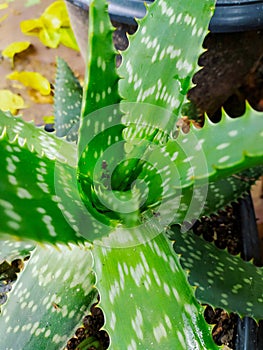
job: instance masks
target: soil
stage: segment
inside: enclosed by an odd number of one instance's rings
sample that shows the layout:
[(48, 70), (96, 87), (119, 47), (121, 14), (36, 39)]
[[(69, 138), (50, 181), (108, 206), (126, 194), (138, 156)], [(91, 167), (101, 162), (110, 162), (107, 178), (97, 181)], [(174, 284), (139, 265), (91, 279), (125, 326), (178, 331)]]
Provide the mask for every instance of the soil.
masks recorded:
[(263, 48), (263, 31), (251, 31), (247, 32), (220, 34), (215, 34), (209, 33), (204, 41), (203, 46), (206, 50), (199, 58), (199, 65), (204, 69), (200, 69), (194, 76), (193, 81), (196, 86), (189, 92), (188, 97), (198, 108), (200, 114), (206, 112), (211, 119), (216, 122), (220, 119), (221, 109), (222, 105), (226, 111), (230, 116), (235, 117), (242, 115), (245, 109), (245, 100), (248, 100), (252, 107), (258, 110), (262, 110), (263, 106), (263, 66), (262, 62)]
[[(104, 324), (104, 316), (102, 310), (98, 307), (99, 297), (97, 302), (92, 305), (90, 309), (90, 313), (83, 318), (82, 322), (82, 326), (77, 329), (75, 333), (74, 337), (68, 340), (67, 345), (64, 350), (78, 350), (78, 346), (83, 342), (88, 341), (91, 343), (94, 342), (98, 342), (101, 350), (107, 349), (109, 346), (109, 335), (105, 330), (101, 329)], [(92, 344), (88, 347), (87, 343), (86, 345), (85, 350), (94, 350), (98, 349), (98, 344), (96, 347)]]

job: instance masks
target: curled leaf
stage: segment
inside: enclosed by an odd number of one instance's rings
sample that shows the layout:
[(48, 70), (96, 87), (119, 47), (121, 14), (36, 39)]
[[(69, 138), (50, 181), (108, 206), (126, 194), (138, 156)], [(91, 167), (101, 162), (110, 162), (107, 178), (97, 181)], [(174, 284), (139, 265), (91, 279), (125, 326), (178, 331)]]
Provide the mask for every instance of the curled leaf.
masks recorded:
[(69, 27), (70, 25), (69, 19), (65, 3), (64, 1), (56, 1), (49, 6), (48, 6), (44, 12), (41, 16), (42, 21), (49, 27), (54, 27), (52, 28), (58, 29), (61, 27)]
[(29, 19), (31, 20), (26, 20), (21, 22), (20, 25), (21, 30), (23, 34), (29, 35), (33, 35), (38, 36), (40, 31), (43, 29), (43, 24), (41, 20), (42, 19)]
[(5, 89), (1, 89), (0, 92), (0, 109), (4, 111), (9, 111), (13, 114), (16, 114), (17, 110), (24, 108), (25, 108), (25, 106), (24, 101), (22, 97), (14, 93), (13, 93), (9, 90)]
[(20, 25), (23, 33), (27, 35), (33, 35), (38, 36), (40, 40), (45, 46), (53, 48), (57, 48), (60, 43), (64, 45), (73, 49), (78, 50), (78, 47), (72, 30), (70, 26), (70, 22), (66, 7), (65, 2), (60, 0), (61, 1), (56, 1), (46, 8), (46, 9), (39, 18), (22, 21)]
[(24, 41), (22, 42), (14, 42), (7, 46), (2, 52), (2, 56), (9, 58), (13, 61), (15, 54), (22, 52), (29, 48), (29, 46), (32, 44), (28, 41)]
[(77, 51), (79, 50), (78, 45), (73, 32), (71, 29), (72, 28), (60, 28), (59, 32), (60, 34), (60, 40), (61, 44), (62, 44), (67, 47), (71, 48)]
[(28, 71), (19, 72), (15, 71), (7, 76), (8, 79), (20, 81), (19, 82), (26, 86), (34, 89), (38, 91), (43, 95), (49, 95), (51, 91), (50, 83), (49, 82), (46, 78), (39, 73), (35, 72), (26, 72)]
[(51, 29), (47, 27), (43, 27), (43, 28), (39, 34), (39, 38), (42, 43), (46, 46), (52, 48), (56, 48), (59, 46), (60, 40), (60, 33), (57, 31), (51, 30)]

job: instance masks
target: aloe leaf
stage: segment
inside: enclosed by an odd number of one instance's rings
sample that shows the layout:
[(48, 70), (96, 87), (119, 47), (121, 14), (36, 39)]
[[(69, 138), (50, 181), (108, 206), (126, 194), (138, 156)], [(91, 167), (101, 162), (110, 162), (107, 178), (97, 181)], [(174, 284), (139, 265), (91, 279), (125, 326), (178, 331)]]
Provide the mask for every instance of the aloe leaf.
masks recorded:
[[(20, 118), (16, 118), (0, 112), (2, 133), (0, 141), (2, 150), (0, 159), (1, 179), (0, 187), (1, 235), (7, 234), (40, 241), (57, 242), (83, 241), (83, 237), (75, 232), (80, 210), (76, 205), (81, 202), (77, 189), (76, 170), (63, 161), (75, 162), (74, 158), (76, 147), (51, 135), (45, 133), (31, 124), (23, 122)], [(71, 207), (68, 211), (62, 204), (63, 200)], [(28, 219), (28, 212), (33, 216), (34, 220)], [(77, 213), (74, 219), (74, 212)]]
[[(221, 122), (216, 124), (212, 123), (207, 119), (203, 128), (199, 129), (192, 126), (187, 134), (180, 131), (176, 139), (169, 138), (165, 145), (160, 144), (156, 146), (153, 142), (144, 141), (145, 154), (141, 158), (147, 160), (141, 169), (138, 178), (143, 179), (147, 179), (149, 189), (152, 188), (156, 195), (151, 200), (151, 204), (154, 204), (160, 196), (165, 200), (177, 195), (181, 189), (186, 189), (189, 185), (198, 186), (226, 178), (244, 170), (253, 167), (263, 165), (263, 122), (262, 113), (258, 112), (247, 106), (246, 112), (243, 117), (232, 119), (225, 114)], [(161, 183), (162, 191), (159, 193), (155, 191), (156, 183), (160, 182), (160, 177), (162, 178)], [(137, 143), (134, 151), (137, 151)]]
[[(100, 306), (104, 311), (106, 318), (105, 328), (111, 337), (111, 349), (154, 349), (158, 348), (167, 349), (219, 349), (213, 342), (209, 327), (203, 318), (203, 309), (196, 301), (194, 297), (194, 291), (188, 284), (186, 275), (181, 268), (177, 257), (173, 252), (169, 243), (162, 234), (146, 244), (130, 248), (120, 249), (111, 249), (98, 246), (94, 246), (95, 271), (98, 277), (97, 285), (101, 298)], [(171, 279), (171, 275), (176, 277)]]
[[(114, 30), (111, 24), (107, 10), (107, 6), (105, 0), (99, 0), (90, 2), (89, 11), (89, 18), (88, 41), (86, 71), (83, 92), (83, 99), (79, 146), (79, 169), (84, 175), (87, 171), (86, 153), (88, 150), (87, 146), (88, 142), (100, 132), (107, 131), (106, 129), (113, 125), (120, 124), (120, 114), (118, 110), (118, 106), (113, 110), (113, 114), (97, 120), (97, 115), (92, 113), (99, 110), (104, 107), (110, 106), (119, 103), (120, 99), (118, 92), (118, 82), (119, 78), (116, 72), (116, 66), (115, 61), (116, 53), (113, 44), (112, 34)], [(104, 149), (104, 146), (108, 146), (108, 135), (106, 135), (102, 147), (96, 147), (96, 152), (100, 154), (100, 149)], [(90, 158), (94, 155), (94, 149), (93, 152)]]
[(232, 202), (237, 200), (243, 195), (249, 192), (251, 187), (256, 181), (263, 173), (263, 165), (248, 169), (240, 173), (234, 174), (230, 177), (213, 182), (209, 183), (207, 195), (205, 199), (204, 208), (202, 215), (207, 215), (217, 211), (221, 208), (223, 208), (228, 204)]
[(44, 155), (51, 159), (57, 159), (61, 161), (66, 162), (72, 165), (76, 165), (76, 147), (73, 145), (61, 139), (58, 139), (55, 135), (51, 134), (47, 134), (42, 128), (38, 128), (32, 123), (26, 122), (19, 117), (15, 117), (8, 113), (6, 113), (0, 110), (0, 135), (6, 133), (11, 144), (15, 140), (21, 145), (26, 144), (27, 149), (33, 150), (41, 156)]
[[(15, 140), (12, 144), (7, 137), (4, 135), (0, 141), (1, 149), (0, 167), (1, 171), (0, 196), (0, 214), (1, 218), (0, 229), (1, 234), (7, 234), (34, 240), (50, 242), (50, 243), (75, 241), (76, 242), (84, 240), (77, 236), (74, 230), (69, 224), (63, 214), (63, 210), (62, 199), (57, 194), (55, 186), (55, 181), (64, 181), (69, 177), (73, 177), (75, 173), (75, 169), (63, 163), (60, 164), (64, 172), (64, 178), (55, 175), (55, 167), (58, 166), (58, 160), (51, 160), (45, 157), (41, 157), (27, 148), (27, 145), (21, 146)], [(70, 188), (64, 183), (64, 195), (65, 197)]]
[(87, 53), (86, 72), (84, 84), (84, 91), (82, 111), (82, 118), (99, 109), (109, 105), (116, 104), (121, 100), (118, 92), (118, 82), (119, 78), (116, 72), (116, 65), (115, 60), (117, 52), (114, 49), (112, 36), (114, 29), (111, 24), (107, 10), (108, 6), (105, 0), (92, 0), (89, 5), (89, 23), (88, 34)]
[[(124, 78), (119, 83), (121, 95), (123, 99), (121, 103), (121, 110), (124, 114), (122, 122), (130, 127), (124, 132), (124, 138), (129, 144), (132, 140), (145, 139), (149, 142), (159, 142), (176, 129), (176, 123), (180, 115), (180, 110), (186, 98), (186, 94), (191, 85), (191, 79), (197, 67), (197, 60), (202, 50), (202, 43), (208, 27), (209, 21), (213, 13), (214, 0), (207, 0), (202, 2), (192, 1), (157, 1), (147, 7), (147, 14), (143, 19), (138, 21), (139, 27), (136, 35), (130, 37), (130, 46), (123, 54), (123, 63), (119, 69), (119, 75)], [(139, 159), (147, 151), (147, 142), (142, 149), (137, 147), (127, 152), (126, 158), (128, 163), (127, 168), (140, 172), (141, 163)], [(130, 177), (123, 175), (121, 170), (119, 176), (124, 187), (130, 182)], [(156, 22), (162, 29), (156, 31)], [(138, 56), (138, 50), (144, 54)], [(154, 109), (154, 105), (160, 107)]]
[[(3, 132), (0, 141), (2, 151), (0, 161), (1, 176), (0, 189), (0, 214), (1, 218), (0, 229), (1, 236), (10, 235), (40, 242), (58, 243), (81, 242), (87, 239), (92, 241), (108, 235), (117, 223), (113, 220), (95, 210), (91, 201), (79, 191), (78, 185), (77, 172), (75, 167), (61, 161), (65, 161), (68, 154), (70, 163), (76, 162), (74, 158), (76, 147), (72, 144), (46, 133), (30, 124), (21, 121), (17, 122), (10, 116), (3, 114), (0, 122), (10, 122)], [(33, 216), (34, 220), (28, 220), (28, 212)], [(61, 159), (56, 159), (57, 154)], [(19, 129), (15, 125), (18, 123)]]
[[(45, 132), (31, 124), (24, 122), (19, 118), (15, 118), (0, 111), (0, 127), (2, 126), (0, 142), (2, 149), (2, 155), (0, 159), (1, 178), (0, 189), (0, 214), (2, 219), (0, 225), (1, 236), (7, 234), (43, 242), (58, 243), (83, 242), (85, 238), (94, 239), (107, 234), (111, 229), (111, 220), (95, 211), (91, 202), (86, 199), (79, 193), (76, 167), (76, 146)], [(28, 220), (28, 212), (34, 216), (34, 220)]]
[[(172, 222), (179, 223), (192, 220), (202, 215), (210, 214), (224, 206), (246, 192), (249, 188), (262, 173), (263, 155), (262, 143), (263, 139), (263, 122), (262, 113), (258, 112), (248, 106), (245, 115), (239, 118), (233, 119), (225, 115), (220, 123), (214, 124), (207, 119), (205, 125), (201, 130), (192, 126), (187, 135), (181, 131), (176, 139), (169, 139), (164, 145), (146, 140), (135, 140), (131, 143), (136, 153), (141, 144), (144, 148), (144, 154), (140, 160), (140, 164), (145, 160), (136, 178), (147, 183), (148, 197), (140, 211), (146, 211), (149, 207), (160, 212), (162, 221), (168, 224)], [(130, 168), (130, 173), (134, 175), (134, 169)]]
[(183, 230), (188, 229), (200, 216), (215, 213), (220, 209), (226, 206), (248, 192), (257, 179), (263, 174), (263, 166), (257, 166), (259, 167), (252, 168), (237, 174), (233, 174), (232, 176), (203, 185), (199, 186), (192, 185), (192, 186), (182, 189), (178, 203), (178, 197), (175, 198), (175, 204), (173, 199), (168, 200), (166, 204), (168, 208), (168, 214), (166, 214), (169, 220), (169, 213), (170, 215), (170, 221), (167, 222), (167, 225), (172, 224), (183, 224)]
[[(213, 13), (214, 5), (215, 1), (211, 0), (199, 1), (191, 0), (186, 2), (182, 0), (177, 1), (169, 0), (166, 1), (160, 0), (147, 7), (147, 14), (142, 20), (138, 20), (139, 26), (137, 33), (129, 38), (130, 44), (126, 52), (123, 53), (123, 63), (119, 69), (120, 76), (124, 78), (120, 82), (120, 93), (123, 98), (122, 110), (126, 112), (128, 108), (124, 107), (126, 102), (140, 102), (157, 105), (173, 113), (178, 117), (182, 105), (186, 98), (186, 94), (191, 85), (191, 79), (195, 72), (197, 67), (197, 61), (202, 49), (202, 43), (207, 30), (210, 19)], [(135, 121), (139, 119), (140, 113), (137, 114), (136, 103), (130, 117)], [(144, 113), (143, 119), (151, 125), (151, 114)], [(176, 118), (171, 120), (167, 130), (168, 132), (175, 127)], [(158, 22), (158, 30), (155, 29)]]
[(6, 238), (0, 240), (0, 245), (1, 249), (0, 254), (0, 265), (4, 260), (12, 261), (15, 259), (28, 257), (31, 253), (31, 252), (35, 247), (33, 243), (29, 241), (19, 241), (10, 236), (6, 236)]
[(67, 340), (79, 324), (84, 315), (88, 312), (90, 306), (94, 301), (98, 291), (94, 288), (95, 280), (95, 276), (92, 270), (93, 259), (91, 253), (87, 248), (74, 246), (71, 247), (61, 246), (57, 249), (52, 247), (36, 248), (27, 264), (26, 262), (25, 268), (19, 275), (8, 298), (7, 302), (3, 307), (3, 311), (0, 320), (0, 349), (21, 349), (25, 350), (38, 349), (52, 349), (56, 350), (65, 346)]
[(175, 229), (171, 235), (175, 241), (174, 246), (175, 253), (180, 254), (180, 262), (184, 269), (188, 271), (189, 277), (189, 282), (196, 287), (196, 296), (200, 302), (209, 304), (215, 307), (219, 307), (223, 308), (229, 312), (236, 312), (241, 316), (250, 316), (257, 320), (262, 319), (263, 311), (263, 269), (255, 266), (250, 262), (245, 262), (238, 256), (232, 256), (225, 250), (220, 250), (213, 244), (206, 242), (201, 238), (191, 232), (182, 233)]
[(185, 134), (181, 131), (177, 139), (167, 141), (166, 149), (180, 170), (180, 186), (183, 187), (192, 180), (207, 179), (211, 181), (228, 176), (246, 169), (263, 163), (263, 123), (262, 112), (257, 112), (247, 105), (245, 114), (239, 118), (230, 118), (224, 113), (220, 123), (214, 124), (207, 117), (204, 127), (198, 129), (194, 127), (190, 129), (189, 133)]
[(57, 71), (55, 83), (55, 98), (54, 102), (55, 124), (56, 135), (59, 137), (63, 137), (66, 136), (67, 141), (77, 141), (77, 135), (79, 126), (79, 122), (81, 111), (81, 107), (82, 95), (83, 91), (81, 86), (78, 80), (66, 62), (62, 58), (57, 58)]

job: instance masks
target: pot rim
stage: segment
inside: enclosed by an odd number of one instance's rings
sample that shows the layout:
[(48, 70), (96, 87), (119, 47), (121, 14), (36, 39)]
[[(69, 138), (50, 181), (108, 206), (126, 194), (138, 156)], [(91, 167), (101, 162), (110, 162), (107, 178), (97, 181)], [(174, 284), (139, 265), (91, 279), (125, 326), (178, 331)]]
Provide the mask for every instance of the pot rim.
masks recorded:
[[(263, 28), (263, 0), (217, 0), (215, 11), (209, 25), (209, 30), (213, 33), (219, 33), (238, 32), (261, 29)], [(112, 19), (117, 22), (132, 25), (136, 25), (136, 22), (134, 18), (143, 18), (146, 12), (144, 3), (149, 4), (155, 0), (109, 0), (109, 13)], [(65, 0), (68, 2), (88, 12), (88, 10), (91, 0)]]

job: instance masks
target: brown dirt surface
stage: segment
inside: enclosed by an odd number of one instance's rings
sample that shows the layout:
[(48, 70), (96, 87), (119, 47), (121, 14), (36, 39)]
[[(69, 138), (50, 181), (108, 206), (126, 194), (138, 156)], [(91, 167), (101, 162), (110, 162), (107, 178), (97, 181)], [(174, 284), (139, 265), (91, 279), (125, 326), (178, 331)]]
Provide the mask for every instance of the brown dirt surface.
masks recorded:
[[(7, 2), (8, 6), (6, 9), (0, 10), (0, 52), (10, 44), (17, 41), (30, 41), (32, 44), (30, 48), (24, 52), (16, 55), (13, 69), (11, 63), (8, 59), (1, 57), (0, 62), (0, 89), (8, 89), (15, 93), (19, 94), (23, 97), (28, 108), (19, 111), (25, 120), (34, 120), (36, 124), (43, 124), (43, 117), (53, 115), (52, 96), (44, 96), (32, 89), (26, 88), (20, 83), (6, 78), (6, 76), (15, 70), (20, 71), (32, 71), (40, 73), (49, 80), (52, 85), (54, 84), (56, 71), (56, 57), (58, 56), (66, 60), (77, 76), (83, 79), (84, 71), (84, 62), (79, 52), (61, 45), (56, 49), (46, 48), (37, 37), (24, 35), (21, 31), (20, 26), (21, 21), (39, 17), (48, 6), (54, 1), (50, 0), (40, 1), (40, 3), (32, 6), (26, 7), (26, 2), (21, 0), (16, 0), (12, 2)], [(0, 1), (1, 4), (6, 1)]]

